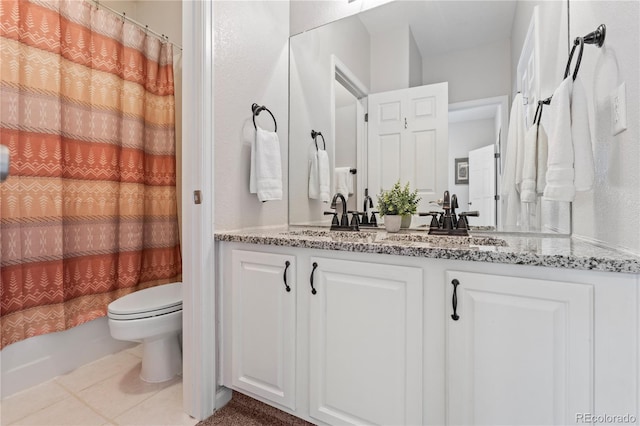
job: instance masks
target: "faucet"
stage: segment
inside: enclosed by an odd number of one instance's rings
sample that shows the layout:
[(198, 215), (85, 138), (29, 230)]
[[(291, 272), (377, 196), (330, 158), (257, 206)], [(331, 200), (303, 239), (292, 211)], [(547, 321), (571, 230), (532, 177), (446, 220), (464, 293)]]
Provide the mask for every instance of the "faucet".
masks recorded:
[(369, 218), (369, 208), (373, 208), (373, 202), (372, 198), (368, 195), (368, 188), (365, 188), (365, 193), (363, 209), (362, 216), (362, 220), (360, 221), (360, 225), (364, 226), (377, 227), (377, 220), (375, 215), (377, 212), (375, 211), (371, 212), (371, 218)]
[(457, 197), (454, 193), (451, 197), (449, 191), (444, 191), (442, 206), (443, 211), (439, 222), (436, 218), (438, 212), (431, 212), (423, 214), (433, 216), (429, 231), (429, 234), (436, 235), (468, 236), (468, 216), (478, 217), (479, 211), (467, 212), (462, 212), (457, 215), (455, 209), (459, 207)]
[(349, 224), (347, 212), (347, 206), (346, 201), (343, 194), (337, 192), (332, 199), (331, 208), (337, 210), (337, 201), (339, 197), (342, 203), (342, 213), (339, 227), (349, 227)]

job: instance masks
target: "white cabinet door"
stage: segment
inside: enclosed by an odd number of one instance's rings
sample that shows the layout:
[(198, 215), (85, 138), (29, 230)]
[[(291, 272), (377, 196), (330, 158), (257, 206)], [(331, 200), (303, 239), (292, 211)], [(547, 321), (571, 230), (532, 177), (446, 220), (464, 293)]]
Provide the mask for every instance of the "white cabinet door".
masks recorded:
[(448, 82), (372, 94), (368, 98), (369, 123), (368, 136), (368, 186), (370, 194), (376, 195), (382, 190), (389, 190), (399, 179), (403, 185), (409, 181), (412, 189), (417, 189), (421, 199), (419, 210), (428, 210), (429, 201), (440, 198), (447, 187), (448, 171)]
[[(447, 271), (447, 404), (446, 411), (448, 424), (480, 425), (518, 424), (552, 425), (576, 424), (576, 413), (593, 413), (593, 326), (592, 309), (593, 288), (589, 285), (470, 273)], [(457, 320), (452, 319), (455, 298), (457, 302)], [(454, 298), (454, 282), (459, 282)]]
[(295, 284), (296, 272), (294, 256), (280, 255), (238, 250), (232, 251), (232, 384), (234, 388), (252, 393), (291, 409), (295, 410), (295, 337), (296, 323), (295, 312), (296, 288)]
[(310, 346), (310, 417), (335, 425), (339, 424), (412, 425), (422, 424), (422, 272), (420, 268), (405, 267), (321, 258), (311, 258), (313, 282), (316, 294), (309, 294)]

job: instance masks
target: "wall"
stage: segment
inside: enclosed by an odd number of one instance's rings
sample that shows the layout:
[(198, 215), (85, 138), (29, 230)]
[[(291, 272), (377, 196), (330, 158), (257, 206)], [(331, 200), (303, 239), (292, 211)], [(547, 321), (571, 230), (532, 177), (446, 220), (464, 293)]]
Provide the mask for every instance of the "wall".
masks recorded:
[(449, 152), (448, 156), (449, 172), (449, 182), (450, 194), (456, 194), (458, 199), (459, 211), (463, 211), (474, 210), (468, 206), (469, 198), (469, 185), (455, 185), (455, 179), (454, 160), (457, 158), (463, 158), (468, 157), (469, 151), (496, 143), (496, 119), (486, 119), (449, 123)]
[(408, 26), (404, 27), (371, 34), (371, 60), (370, 64), (371, 86), (370, 85), (371, 93), (375, 93), (409, 88), (410, 67), (410, 58), (409, 47), (410, 31)]
[(294, 35), (339, 19), (344, 18), (386, 3), (395, 0), (360, 0), (349, 2), (346, 0), (292, 0), (290, 3), (290, 34)]
[[(640, 228), (637, 221), (640, 216), (640, 61), (639, 57), (640, 35), (638, 24), (640, 20), (640, 3), (636, 1), (581, 1), (571, 3), (571, 37), (582, 36), (590, 32), (603, 22), (608, 27), (604, 46), (600, 49), (590, 45), (585, 46), (579, 74), (586, 88), (589, 102), (596, 175), (593, 192), (578, 193), (573, 208), (573, 224), (574, 234), (640, 253)], [(612, 135), (611, 103), (611, 93), (621, 82), (626, 82), (627, 113), (628, 129), (616, 136)]]
[(414, 38), (413, 33), (409, 29), (409, 87), (414, 87), (422, 85), (423, 75), (423, 60), (420, 51)]
[[(227, 230), (263, 226), (287, 225), (288, 176), (287, 172), (288, 146), (288, 65), (289, 3), (284, 1), (215, 1), (214, 6), (214, 104), (215, 208), (215, 230)], [(249, 194), (250, 142), (255, 136), (251, 108), (253, 103), (266, 106), (275, 116), (278, 126), (283, 176), (283, 200), (261, 203), (255, 194)], [(264, 112), (256, 120), (263, 128), (273, 130), (273, 124), (268, 113)]]
[(451, 103), (511, 94), (511, 49), (509, 40), (503, 40), (482, 46), (427, 58), (423, 58), (423, 85), (432, 84), (445, 81), (449, 82), (449, 103)]
[(290, 223), (330, 223), (330, 217), (322, 215), (329, 205), (308, 198), (308, 187), (309, 159), (316, 148), (310, 136), (311, 129), (322, 132), (325, 137), (327, 149), (332, 169), (335, 154), (331, 113), (332, 107), (331, 93), (335, 76), (331, 67), (331, 55), (335, 54), (364, 85), (369, 87), (369, 35), (365, 28), (357, 18), (347, 20), (342, 20), (333, 24), (330, 30), (325, 26), (316, 30), (299, 34), (291, 39), (291, 50), (290, 103), (291, 123), (290, 135), (293, 146), (289, 154), (289, 173), (292, 178), (290, 184)]

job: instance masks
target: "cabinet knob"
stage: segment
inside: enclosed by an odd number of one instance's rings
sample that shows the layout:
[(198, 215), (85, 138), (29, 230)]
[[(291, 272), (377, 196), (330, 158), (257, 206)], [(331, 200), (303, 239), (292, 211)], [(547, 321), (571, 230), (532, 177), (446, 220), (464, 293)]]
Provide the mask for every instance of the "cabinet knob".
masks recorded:
[(457, 315), (457, 288), (460, 283), (457, 279), (453, 279), (451, 283), (454, 287), (452, 299), (453, 313), (450, 317), (455, 321), (459, 320), (459, 315)]
[(287, 271), (290, 265), (290, 262), (288, 261), (285, 262), (285, 267), (283, 276), (283, 280), (285, 285), (285, 288), (287, 292), (290, 292), (291, 290), (290, 286), (287, 283)]

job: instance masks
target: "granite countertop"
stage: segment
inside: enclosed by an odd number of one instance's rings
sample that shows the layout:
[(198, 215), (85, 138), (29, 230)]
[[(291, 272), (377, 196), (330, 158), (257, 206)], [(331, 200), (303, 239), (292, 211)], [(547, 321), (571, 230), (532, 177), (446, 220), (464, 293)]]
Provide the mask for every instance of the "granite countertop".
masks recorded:
[(215, 240), (222, 241), (318, 249), (408, 256), (510, 264), (515, 264), (585, 270), (593, 270), (628, 273), (640, 273), (640, 256), (594, 244), (572, 237), (555, 237), (507, 234), (472, 233), (471, 237), (455, 237), (429, 236), (425, 231), (412, 231), (390, 234), (383, 230), (354, 232), (330, 231), (326, 228), (289, 227), (290, 229), (219, 232), (215, 233)]

